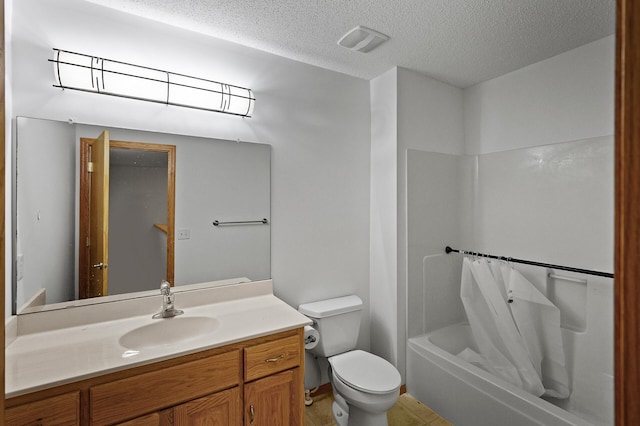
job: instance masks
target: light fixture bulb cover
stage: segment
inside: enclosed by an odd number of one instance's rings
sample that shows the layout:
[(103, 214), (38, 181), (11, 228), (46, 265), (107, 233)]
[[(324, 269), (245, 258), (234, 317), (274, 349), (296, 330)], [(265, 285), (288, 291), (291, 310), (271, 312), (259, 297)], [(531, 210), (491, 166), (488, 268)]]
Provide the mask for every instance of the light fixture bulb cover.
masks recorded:
[(54, 64), (55, 87), (153, 102), (217, 112), (247, 117), (252, 115), (255, 102), (255, 98), (251, 89), (206, 79), (123, 62), (54, 48), (54, 58), (48, 60)]
[(357, 26), (351, 30), (338, 41), (338, 45), (353, 50), (366, 53), (378, 46), (390, 38), (386, 35), (372, 29), (362, 26)]

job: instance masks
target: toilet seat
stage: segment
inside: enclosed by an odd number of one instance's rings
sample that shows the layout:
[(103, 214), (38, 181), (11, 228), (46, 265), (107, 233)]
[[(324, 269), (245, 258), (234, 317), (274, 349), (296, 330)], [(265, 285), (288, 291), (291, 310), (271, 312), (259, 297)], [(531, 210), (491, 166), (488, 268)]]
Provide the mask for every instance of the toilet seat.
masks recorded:
[(401, 384), (401, 378), (399, 373), (393, 365), (384, 359), (370, 353), (360, 350), (354, 350), (328, 358), (333, 372), (344, 384), (363, 392), (374, 394), (384, 394), (397, 390)]

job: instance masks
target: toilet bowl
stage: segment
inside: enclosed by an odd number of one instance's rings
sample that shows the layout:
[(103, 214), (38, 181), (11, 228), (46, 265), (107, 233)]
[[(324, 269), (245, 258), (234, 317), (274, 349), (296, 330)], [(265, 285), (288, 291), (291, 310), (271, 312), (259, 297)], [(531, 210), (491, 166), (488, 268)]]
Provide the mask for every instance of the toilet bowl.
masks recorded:
[(332, 413), (335, 420), (338, 426), (347, 426), (349, 410), (349, 408), (345, 400), (338, 394), (334, 392), (334, 401), (332, 404)]
[[(388, 426), (386, 413), (396, 402), (399, 396), (399, 391), (401, 380), (399, 373), (392, 364), (377, 356), (361, 350), (355, 350), (328, 358), (330, 366), (330, 380), (333, 388), (336, 401), (332, 409), (334, 416), (339, 426), (347, 425), (352, 426)], [(347, 404), (342, 404), (342, 400)]]
[(386, 411), (392, 407), (398, 399), (401, 382), (400, 374), (394, 366), (384, 359), (373, 354), (360, 350), (355, 350), (359, 330), (362, 300), (354, 295), (303, 304), (298, 307), (299, 311), (312, 319), (319, 335), (317, 345), (309, 350), (316, 357), (311, 359), (317, 363), (317, 357), (327, 358), (329, 365), (329, 378), (333, 388), (335, 401), (332, 407), (334, 418), (339, 426), (388, 426)]

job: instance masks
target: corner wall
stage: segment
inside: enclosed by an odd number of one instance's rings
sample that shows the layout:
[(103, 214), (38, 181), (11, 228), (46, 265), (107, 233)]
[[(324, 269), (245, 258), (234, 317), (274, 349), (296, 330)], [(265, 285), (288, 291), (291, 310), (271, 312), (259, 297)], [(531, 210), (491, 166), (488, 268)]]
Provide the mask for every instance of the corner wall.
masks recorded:
[(398, 337), (398, 319), (397, 306), (398, 300), (397, 277), (398, 261), (397, 256), (398, 246), (397, 223), (398, 219), (397, 202), (398, 163), (397, 142), (397, 128), (398, 124), (397, 109), (397, 67), (376, 78), (371, 81), (371, 149), (370, 244), (371, 351), (396, 365), (400, 362), (398, 346), (403, 343)]
[[(419, 252), (419, 257), (434, 253), (415, 246), (415, 241), (409, 233), (408, 222), (408, 173), (407, 162), (411, 151), (416, 150), (458, 155), (464, 153), (463, 110), (462, 90), (414, 71), (398, 67), (398, 203), (398, 249), (398, 333), (399, 369), (404, 377), (405, 373), (407, 332), (408, 324), (407, 309), (410, 294), (408, 290), (410, 273), (409, 258)], [(433, 239), (426, 246), (437, 245), (444, 249), (444, 243)], [(450, 219), (458, 216), (457, 212), (450, 212)], [(451, 188), (451, 182), (443, 183), (443, 187)]]
[(472, 155), (612, 135), (614, 122), (615, 39), (612, 35), (510, 73), (464, 89), (465, 152)]
[(371, 81), (371, 121), (372, 125), (371, 144), (371, 288), (371, 323), (372, 327), (371, 346), (372, 352), (383, 357), (396, 365), (404, 380), (405, 374), (407, 311), (408, 248), (407, 211), (407, 150), (435, 151), (450, 154), (462, 154), (464, 147), (462, 90), (405, 68), (395, 68)]
[[(612, 35), (489, 81), (472, 86), (464, 91), (466, 154), (492, 154), (480, 156), (479, 171), (482, 185), (476, 189), (476, 197), (473, 206), (473, 237), (469, 249), (559, 264), (613, 271), (613, 152), (603, 153), (613, 143), (615, 64), (615, 39)], [(498, 194), (495, 190), (495, 180), (503, 180), (505, 174), (512, 177), (506, 193)], [(554, 204), (557, 211), (565, 211), (568, 216), (560, 218), (554, 214)], [(587, 174), (577, 175), (574, 170), (592, 170)], [(586, 187), (583, 182), (594, 182)], [(535, 179), (523, 177), (538, 175)]]

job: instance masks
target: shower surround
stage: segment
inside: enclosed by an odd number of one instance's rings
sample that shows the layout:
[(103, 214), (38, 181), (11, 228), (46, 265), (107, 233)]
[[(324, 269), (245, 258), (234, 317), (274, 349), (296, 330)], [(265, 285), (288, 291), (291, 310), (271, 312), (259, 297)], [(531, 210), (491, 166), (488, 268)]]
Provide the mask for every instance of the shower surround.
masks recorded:
[[(518, 424), (563, 424), (609, 425), (613, 423), (613, 280), (559, 271), (551, 278), (546, 268), (513, 265), (560, 309), (562, 333), (572, 396), (565, 400), (534, 397), (457, 358), (455, 354), (473, 343), (465, 329), (466, 318), (460, 298), (461, 255), (443, 253), (446, 246), (581, 268), (611, 272), (613, 268), (613, 136), (608, 136), (472, 156), (461, 156), (412, 150), (407, 150), (408, 230), (407, 355), (407, 390), (455, 424), (490, 424), (495, 415)], [(468, 403), (462, 411), (458, 403), (463, 395)]]

